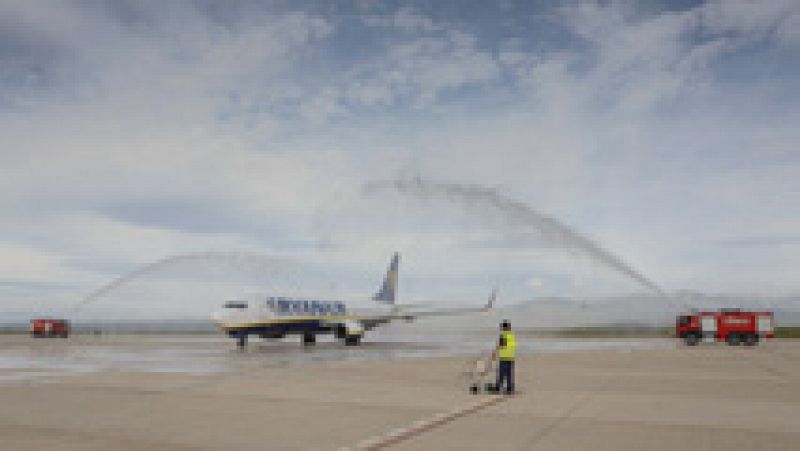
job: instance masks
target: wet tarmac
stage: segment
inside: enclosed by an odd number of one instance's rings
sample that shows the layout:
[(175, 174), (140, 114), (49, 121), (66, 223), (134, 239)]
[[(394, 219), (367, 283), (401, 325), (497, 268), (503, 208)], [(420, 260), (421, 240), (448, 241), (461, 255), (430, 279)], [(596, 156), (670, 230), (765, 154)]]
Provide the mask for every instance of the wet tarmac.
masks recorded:
[[(691, 347), (676, 345), (669, 340), (525, 340), (524, 347), (539, 347), (553, 352), (519, 352), (516, 378), (517, 390), (513, 396), (474, 395), (458, 376), (467, 358), (458, 355), (467, 346), (440, 336), (440, 340), (392, 342), (375, 334), (362, 348), (348, 348), (329, 341), (304, 351), (298, 340), (254, 346), (243, 353), (235, 351), (231, 343), (217, 336), (130, 336), (74, 337), (68, 340), (34, 340), (24, 336), (0, 336), (1, 362), (0, 374), (23, 378), (0, 383), (0, 448), (18, 450), (58, 449), (65, 450), (303, 450), (366, 449), (419, 450), (446, 449), (473, 450), (674, 450), (691, 443), (704, 450), (797, 450), (800, 394), (797, 389), (800, 341), (777, 340), (754, 347), (731, 347), (723, 344)], [(454, 357), (404, 358), (415, 355), (433, 356), (439, 353), (454, 353)], [(30, 377), (37, 372), (56, 374), (51, 377)], [(370, 359), (375, 361), (333, 361), (339, 359)], [(487, 346), (477, 339), (470, 343)]]
[[(328, 336), (320, 337), (316, 345), (303, 347), (298, 337), (265, 341), (258, 339), (251, 340), (246, 350), (237, 350), (233, 341), (222, 335), (207, 334), (203, 335), (74, 335), (67, 339), (34, 339), (26, 335), (0, 335), (0, 382), (37, 381), (45, 382), (54, 378), (103, 371), (209, 374), (259, 368), (281, 367), (326, 362), (384, 361), (403, 359), (489, 355), (494, 343), (494, 334), (449, 332), (445, 333), (409, 334), (394, 330), (374, 331), (359, 347), (348, 347)], [(566, 352), (592, 350), (659, 348), (675, 347), (672, 339), (568, 339), (537, 338), (519, 340), (519, 352)]]

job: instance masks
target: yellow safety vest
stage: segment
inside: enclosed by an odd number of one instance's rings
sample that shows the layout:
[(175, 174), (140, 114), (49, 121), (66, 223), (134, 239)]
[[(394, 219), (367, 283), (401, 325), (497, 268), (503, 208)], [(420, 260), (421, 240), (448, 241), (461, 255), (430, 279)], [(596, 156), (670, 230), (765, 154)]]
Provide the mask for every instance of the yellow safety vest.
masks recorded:
[(515, 360), (515, 352), (516, 346), (515, 335), (510, 331), (505, 331), (501, 333), (505, 343), (505, 346), (500, 347), (498, 354), (499, 359), (504, 360)]

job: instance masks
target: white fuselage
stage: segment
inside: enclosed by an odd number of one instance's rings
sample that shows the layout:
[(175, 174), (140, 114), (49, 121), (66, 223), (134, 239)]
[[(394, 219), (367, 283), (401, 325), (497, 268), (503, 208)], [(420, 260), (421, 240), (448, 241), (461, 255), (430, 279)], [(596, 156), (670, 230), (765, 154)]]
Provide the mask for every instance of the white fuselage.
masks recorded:
[(267, 296), (255, 296), (245, 300), (228, 302), (223, 309), (215, 313), (211, 318), (224, 329), (273, 326), (278, 326), (283, 323), (313, 322), (330, 323), (341, 323), (347, 321), (357, 321), (364, 317), (389, 314), (394, 309), (392, 305), (383, 304), (370, 300), (355, 301), (329, 300)]

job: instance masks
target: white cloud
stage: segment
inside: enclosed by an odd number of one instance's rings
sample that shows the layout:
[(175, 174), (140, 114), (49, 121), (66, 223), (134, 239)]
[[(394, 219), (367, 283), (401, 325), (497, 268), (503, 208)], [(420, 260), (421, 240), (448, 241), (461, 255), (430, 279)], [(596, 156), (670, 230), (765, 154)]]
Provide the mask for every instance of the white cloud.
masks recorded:
[[(0, 83), (0, 208), (4, 210), (2, 263), (8, 273), (30, 282), (71, 281), (93, 288), (111, 272), (175, 253), (263, 249), (318, 258), (313, 242), (332, 232), (352, 253), (327, 258), (340, 267), (368, 273), (396, 248), (409, 252), (410, 292), (420, 295), (433, 286), (447, 291), (424, 275), (471, 275), (474, 288), (488, 284), (491, 276), (476, 276), (482, 269), (506, 268), (521, 296), (532, 280), (549, 293), (594, 293), (633, 290), (631, 284), (596, 266), (539, 242), (526, 243), (516, 254), (497, 247), (492, 234), (507, 234), (441, 206), (439, 212), (407, 205), (411, 224), (387, 222), (396, 203), (366, 205), (354, 194), (365, 180), (420, 174), (438, 180), (482, 183), (558, 217), (601, 242), (667, 287), (746, 290), (751, 284), (795, 292), (796, 244), (768, 239), (791, 236), (798, 220), (797, 91), (779, 72), (797, 75), (793, 62), (770, 58), (769, 51), (796, 53), (797, 2), (718, 2), (670, 13), (641, 12), (635, 4), (582, 4), (557, 10), (558, 39), (552, 42), (537, 29), (493, 27), (488, 34), (472, 23), (437, 19), (418, 8), (364, 16), (365, 27), (338, 17), (256, 7), (232, 8), (224, 20), (186, 3), (138, 5), (131, 17), (89, 5), (4, 3), (0, 27), (25, 44), (23, 55), (1, 56)], [(100, 271), (78, 267), (88, 259), (114, 262)], [(730, 250), (730, 243), (753, 238), (764, 245)], [(747, 64), (752, 55), (766, 68), (755, 70)]]
[(37, 248), (12, 242), (1, 242), (0, 247), (0, 253), (3, 257), (0, 261), (0, 269), (4, 280), (29, 282), (60, 283), (75, 281), (76, 277), (80, 281), (85, 281), (90, 273), (64, 269), (62, 259), (47, 252)]
[(409, 7), (403, 7), (390, 16), (370, 15), (364, 16), (363, 20), (366, 25), (376, 27), (395, 27), (403, 31), (411, 33), (429, 32), (441, 30), (443, 27), (437, 24), (430, 18), (423, 15)]
[(351, 103), (368, 107), (394, 106), (403, 102), (421, 108), (432, 106), (444, 94), (463, 88), (488, 84), (497, 78), (500, 72), (500, 66), (493, 53), (479, 48), (476, 38), (471, 34), (455, 29), (441, 29), (437, 27), (423, 30), (436, 32), (419, 34), (412, 39), (390, 44), (386, 52), (373, 61), (356, 65), (345, 80), (343, 89)]
[(526, 283), (531, 288), (535, 290), (541, 288), (544, 284), (545, 283), (543, 279), (539, 277), (533, 277), (529, 279), (528, 279)]
[(744, 0), (713, 0), (694, 11), (699, 15), (703, 28), (713, 33), (736, 33), (747, 40), (772, 39), (774, 32), (784, 30), (792, 21), (796, 21), (799, 13), (796, 2), (789, 0), (782, 0), (755, 2)]

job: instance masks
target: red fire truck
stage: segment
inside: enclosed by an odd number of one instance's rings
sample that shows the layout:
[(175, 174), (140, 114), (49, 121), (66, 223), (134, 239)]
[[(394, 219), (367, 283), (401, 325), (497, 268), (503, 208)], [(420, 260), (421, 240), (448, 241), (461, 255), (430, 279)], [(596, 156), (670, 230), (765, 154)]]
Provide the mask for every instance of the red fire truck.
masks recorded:
[(39, 318), (30, 320), (30, 331), (32, 336), (37, 338), (46, 337), (51, 338), (55, 337), (66, 338), (68, 337), (71, 329), (69, 320), (63, 319)]
[(755, 345), (761, 340), (774, 338), (774, 316), (772, 312), (760, 311), (745, 311), (737, 309), (723, 309), (719, 311), (709, 311), (695, 312), (678, 315), (676, 322), (676, 337), (684, 340), (687, 345), (693, 346), (698, 344), (701, 340), (708, 342), (723, 341), (732, 346), (743, 344), (749, 346)]

